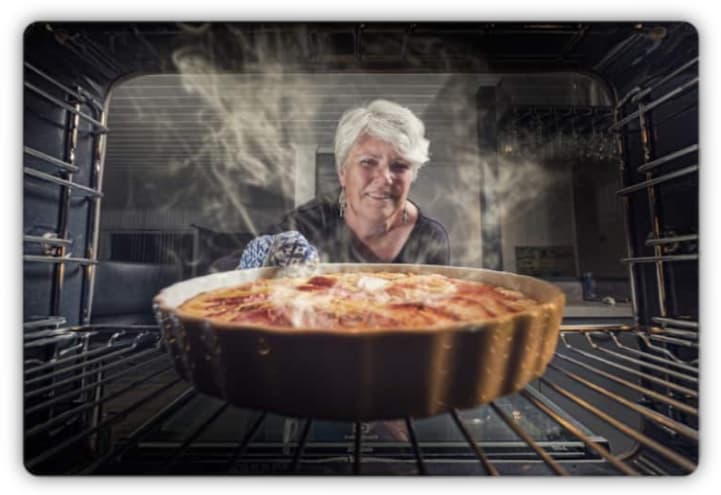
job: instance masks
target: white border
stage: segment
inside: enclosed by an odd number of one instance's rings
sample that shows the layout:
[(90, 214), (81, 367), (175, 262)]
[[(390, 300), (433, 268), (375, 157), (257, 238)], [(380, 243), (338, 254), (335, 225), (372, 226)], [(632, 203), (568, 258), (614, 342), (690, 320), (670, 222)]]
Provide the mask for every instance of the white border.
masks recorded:
[[(720, 135), (717, 120), (721, 114), (719, 106), (721, 47), (717, 12), (712, 1), (672, 0), (641, 1), (606, 0), (592, 4), (582, 1), (534, 1), (474, 2), (467, 0), (439, 0), (430, 6), (408, 1), (364, 0), (349, 2), (303, 0), (299, 2), (267, 0), (255, 3), (202, 0), (185, 3), (141, 0), (103, 1), (12, 0), (3, 4), (2, 24), (3, 102), (11, 112), (2, 119), (3, 180), (2, 211), (7, 219), (3, 224), (7, 230), (0, 255), (4, 263), (3, 314), (4, 321), (2, 390), (5, 399), (0, 407), (0, 422), (3, 426), (0, 463), (3, 484), (10, 493), (23, 492), (117, 494), (127, 495), (131, 490), (162, 490), (171, 493), (194, 493), (211, 490), (215, 493), (236, 493), (240, 490), (281, 491), (295, 494), (327, 492), (364, 493), (374, 489), (404, 490), (410, 493), (478, 493), (483, 491), (603, 494), (618, 490), (651, 493), (709, 492), (718, 490), (720, 438), (719, 394), (715, 389), (720, 359), (713, 352), (721, 352), (717, 323), (721, 322), (714, 314), (719, 304), (714, 299), (719, 256), (714, 252), (719, 245), (716, 213), (721, 211), (718, 170), (721, 166), (717, 143)], [(699, 31), (701, 47), (701, 204), (702, 341), (701, 466), (692, 477), (654, 479), (600, 478), (575, 478), (570, 480), (507, 478), (492, 480), (480, 478), (374, 478), (370, 479), (324, 478), (103, 478), (31, 477), (22, 466), (22, 411), (20, 371), (21, 285), (22, 177), (20, 171), (22, 132), (22, 32), (27, 24), (40, 19), (67, 20), (322, 20), (578, 20), (685, 20), (693, 23)]]

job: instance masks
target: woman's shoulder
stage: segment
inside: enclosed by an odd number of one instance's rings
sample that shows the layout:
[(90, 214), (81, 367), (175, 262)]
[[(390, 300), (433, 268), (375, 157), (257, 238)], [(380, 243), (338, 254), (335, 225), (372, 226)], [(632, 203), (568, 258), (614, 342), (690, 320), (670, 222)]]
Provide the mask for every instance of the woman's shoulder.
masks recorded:
[(416, 229), (421, 233), (427, 235), (431, 234), (446, 239), (448, 238), (448, 234), (443, 224), (435, 218), (425, 215), (419, 207), (418, 212), (418, 216)]
[(446, 265), (450, 264), (450, 243), (448, 234), (443, 224), (434, 218), (426, 215), (418, 207), (418, 217), (414, 228), (403, 251), (403, 262), (426, 264)]

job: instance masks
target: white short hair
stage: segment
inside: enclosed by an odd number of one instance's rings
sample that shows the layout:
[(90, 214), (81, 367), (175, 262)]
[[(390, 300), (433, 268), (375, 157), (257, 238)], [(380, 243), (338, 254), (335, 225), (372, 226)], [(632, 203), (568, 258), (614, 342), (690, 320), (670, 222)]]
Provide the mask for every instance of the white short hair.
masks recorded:
[(429, 141), (424, 137), (425, 127), (422, 121), (409, 109), (390, 101), (384, 100), (375, 100), (366, 107), (353, 108), (345, 112), (341, 118), (336, 131), (335, 140), (335, 149), (336, 169), (340, 172), (347, 158), (352, 147), (360, 136), (367, 134), (387, 142), (395, 147), (402, 157), (411, 164), (414, 180), (417, 175), (419, 168), (429, 160)]

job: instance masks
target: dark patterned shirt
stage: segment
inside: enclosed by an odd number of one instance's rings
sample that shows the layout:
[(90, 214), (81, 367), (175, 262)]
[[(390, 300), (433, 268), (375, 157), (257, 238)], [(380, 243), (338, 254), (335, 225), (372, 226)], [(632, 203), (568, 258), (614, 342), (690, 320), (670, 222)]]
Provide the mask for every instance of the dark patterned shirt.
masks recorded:
[[(269, 228), (263, 233), (272, 234), (292, 230), (298, 231), (312, 244), (317, 248), (322, 262), (344, 262), (377, 263), (381, 262), (356, 236), (340, 216), (339, 205), (334, 201), (314, 199), (287, 214), (280, 223)], [(445, 265), (450, 264), (450, 251), (448, 234), (441, 223), (423, 214), (418, 207), (418, 217), (412, 231), (401, 250), (392, 263), (428, 264)]]

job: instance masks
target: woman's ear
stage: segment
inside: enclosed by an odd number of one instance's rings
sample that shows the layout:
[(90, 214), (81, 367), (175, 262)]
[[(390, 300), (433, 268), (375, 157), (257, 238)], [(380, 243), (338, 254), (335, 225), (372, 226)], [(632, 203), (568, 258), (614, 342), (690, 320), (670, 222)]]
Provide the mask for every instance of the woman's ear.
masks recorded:
[(346, 167), (342, 166), (338, 169), (338, 177), (341, 187), (345, 187), (345, 175)]

